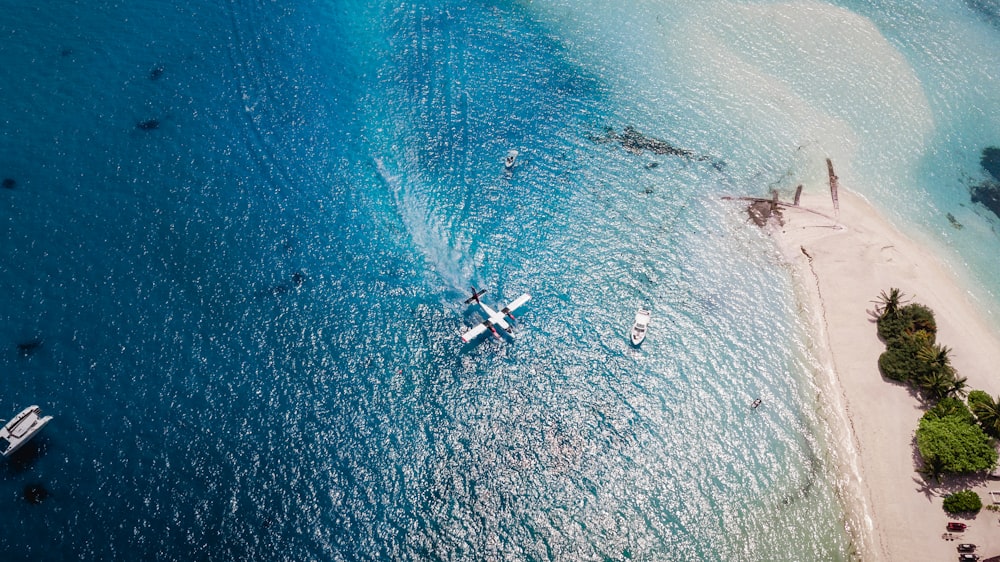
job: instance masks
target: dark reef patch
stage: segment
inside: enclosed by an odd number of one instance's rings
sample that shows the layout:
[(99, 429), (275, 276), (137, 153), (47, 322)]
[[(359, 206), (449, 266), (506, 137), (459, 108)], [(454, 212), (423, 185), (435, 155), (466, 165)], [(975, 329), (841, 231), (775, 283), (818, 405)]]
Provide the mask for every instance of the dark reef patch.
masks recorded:
[(152, 119), (144, 121), (137, 123), (137, 128), (144, 131), (149, 131), (153, 130), (158, 129), (160, 125), (160, 121), (156, 119)]
[(972, 202), (981, 204), (1000, 218), (1000, 148), (994, 147), (986, 147), (981, 154), (980, 165), (991, 178), (970, 187), (970, 194)]
[(1000, 182), (1000, 148), (994, 147), (986, 147), (982, 152), (980, 164), (985, 171), (992, 177), (994, 181)]
[(965, 4), (971, 9), (982, 17), (984, 21), (996, 27), (1000, 27), (1000, 4), (995, 0), (965, 0)]
[(6, 189), (14, 189), (16, 186), (17, 181), (12, 178), (4, 178), (2, 181), (2, 187)]
[(159, 79), (164, 74), (164, 68), (161, 66), (157, 66), (150, 70), (149, 75), (150, 80), (154, 81)]
[(40, 483), (33, 483), (25, 486), (23, 490), (23, 499), (30, 504), (36, 505), (41, 503), (49, 497), (49, 491)]
[[(677, 156), (700, 162), (710, 162), (715, 169), (720, 170), (724, 167), (724, 163), (705, 155), (699, 155), (690, 150), (674, 146), (668, 142), (651, 136), (644, 135), (632, 126), (625, 126), (620, 134), (610, 127), (606, 128), (604, 134), (599, 136), (588, 136), (589, 140), (598, 144), (613, 143), (618, 143), (628, 152), (638, 155), (648, 152), (658, 155)], [(656, 166), (647, 166), (651, 168)]]
[(972, 186), (970, 191), (972, 203), (980, 203), (1000, 218), (1000, 182), (992, 181), (985, 181), (980, 184)]

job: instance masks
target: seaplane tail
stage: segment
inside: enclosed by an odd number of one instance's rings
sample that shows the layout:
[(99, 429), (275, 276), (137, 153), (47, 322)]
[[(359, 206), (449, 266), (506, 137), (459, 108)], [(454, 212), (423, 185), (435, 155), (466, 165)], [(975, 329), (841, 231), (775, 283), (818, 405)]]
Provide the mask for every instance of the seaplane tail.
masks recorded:
[(494, 310), (479, 299), (485, 290), (477, 291), (473, 286), (471, 298), (465, 300), (466, 304), (477, 303), (486, 315), (487, 319), (468, 330), (462, 336), (462, 341), (467, 343), (473, 340), (489, 329), (495, 337), (500, 338), (497, 327), (505, 331), (508, 335), (513, 336), (513, 327), (506, 321), (505, 316), (514, 319), (512, 312), (530, 300), (530, 295), (523, 294), (498, 312)]

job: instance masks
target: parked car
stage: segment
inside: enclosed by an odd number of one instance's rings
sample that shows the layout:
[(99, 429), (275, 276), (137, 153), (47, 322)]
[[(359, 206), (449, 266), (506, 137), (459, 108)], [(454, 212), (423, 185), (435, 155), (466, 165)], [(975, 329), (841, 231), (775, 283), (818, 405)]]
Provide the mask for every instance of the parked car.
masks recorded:
[(965, 553), (959, 555), (959, 562), (975, 562), (979, 560), (979, 556), (975, 554)]
[(977, 547), (975, 544), (967, 543), (963, 543), (958, 545), (957, 550), (964, 553), (967, 552), (974, 552)]
[(966, 530), (967, 526), (965, 523), (957, 522), (947, 522), (947, 531), (962, 531)]

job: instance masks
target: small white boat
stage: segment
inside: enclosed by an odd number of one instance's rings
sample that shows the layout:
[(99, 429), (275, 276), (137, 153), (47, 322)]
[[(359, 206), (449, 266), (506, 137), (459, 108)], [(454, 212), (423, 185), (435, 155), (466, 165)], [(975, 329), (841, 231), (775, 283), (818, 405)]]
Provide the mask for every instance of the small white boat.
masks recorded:
[(637, 346), (641, 344), (645, 338), (649, 323), (651, 319), (651, 312), (647, 309), (639, 309), (635, 316), (635, 319), (630, 333), (630, 337), (632, 344)]
[(52, 419), (52, 415), (42, 417), (40, 407), (32, 404), (0, 428), (0, 451), (5, 457), (15, 452), (38, 433)]
[(505, 168), (510, 169), (514, 167), (517, 158), (520, 152), (515, 149), (510, 149), (505, 158)]

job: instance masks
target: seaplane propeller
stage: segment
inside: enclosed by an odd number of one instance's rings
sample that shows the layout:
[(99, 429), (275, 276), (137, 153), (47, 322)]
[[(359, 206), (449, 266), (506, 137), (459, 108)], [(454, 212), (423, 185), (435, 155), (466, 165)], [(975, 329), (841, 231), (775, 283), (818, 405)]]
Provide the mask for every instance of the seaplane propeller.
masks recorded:
[(486, 290), (484, 289), (477, 292), (476, 288), (473, 285), (471, 288), (472, 292), (472, 296), (464, 301), (465, 304), (470, 304), (473, 302), (479, 302), (479, 297), (485, 294)]
[(506, 321), (505, 316), (514, 319), (512, 312), (530, 300), (531, 296), (525, 293), (497, 312), (481, 301), (479, 297), (486, 293), (485, 289), (478, 291), (472, 286), (472, 296), (465, 300), (465, 304), (470, 304), (474, 302), (478, 304), (487, 317), (484, 321), (468, 330), (462, 336), (462, 341), (468, 343), (483, 333), (487, 330), (491, 331), (499, 340), (500, 335), (495, 327), (499, 327), (509, 335), (513, 337), (513, 327)]

